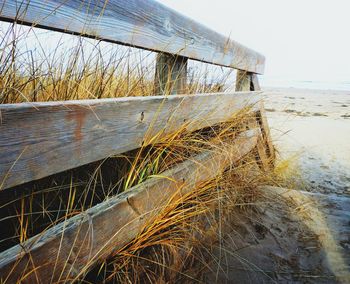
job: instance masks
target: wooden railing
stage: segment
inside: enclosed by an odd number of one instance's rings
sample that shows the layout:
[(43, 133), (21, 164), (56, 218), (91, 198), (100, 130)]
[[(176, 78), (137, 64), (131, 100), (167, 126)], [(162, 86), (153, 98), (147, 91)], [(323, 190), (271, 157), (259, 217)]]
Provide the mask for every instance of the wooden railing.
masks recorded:
[(149, 144), (152, 138), (158, 134), (159, 138), (176, 131), (185, 124), (188, 131), (192, 131), (226, 121), (242, 108), (249, 105), (257, 105), (259, 98), (256, 92), (245, 93), (227, 94), (178, 95), (165, 97), (160, 96), (150, 97), (132, 97), (113, 99), (35, 103), (28, 103), (0, 105), (2, 117), (0, 145), (1, 156), (0, 161), (1, 184), (2, 188), (6, 188), (37, 179), (59, 172), (70, 169), (117, 154), (129, 151)]
[(116, 0), (94, 0), (90, 1), (64, 0), (2, 0), (0, 20), (11, 22), (15, 21), (22, 24), (73, 34), (79, 35), (130, 46), (184, 57), (205, 62), (234, 68), (260, 74), (263, 73), (265, 60), (263, 56), (207, 28), (153, 0), (130, 0), (126, 1)]
[[(264, 57), (240, 44), (230, 40), (203, 26), (152, 0), (137, 0), (81, 1), (73, 0), (51, 1), (28, 0), (14, 1), (5, 0), (1, 3), (0, 20), (12, 22), (78, 35), (159, 52), (157, 59), (155, 79), (156, 92), (158, 96), (57, 102), (9, 104), (0, 105), (0, 190), (7, 190), (11, 187), (35, 180), (152, 143), (154, 137), (160, 138), (176, 131), (185, 124), (188, 132), (225, 122), (240, 110), (248, 106), (256, 113), (256, 121), (250, 125), (251, 130), (243, 133), (223, 150), (208, 150), (162, 174), (165, 178), (152, 178), (125, 193), (112, 198), (0, 254), (0, 280), (16, 281), (27, 272), (28, 279), (50, 279), (55, 281), (75, 277), (74, 273), (102, 258), (106, 258), (111, 251), (124, 245), (138, 234), (148, 220), (154, 216), (170, 199), (189, 191), (199, 182), (215, 177), (233, 162), (237, 161), (252, 150), (257, 148), (263, 168), (272, 167), (274, 152), (261, 99), (257, 75), (264, 72)], [(236, 93), (181, 95), (186, 83), (188, 59), (239, 69), (236, 77)], [(89, 235), (93, 230), (95, 239), (91, 242)], [(212, 166), (198, 168), (203, 162)], [(36, 272), (30, 276), (31, 269)]]

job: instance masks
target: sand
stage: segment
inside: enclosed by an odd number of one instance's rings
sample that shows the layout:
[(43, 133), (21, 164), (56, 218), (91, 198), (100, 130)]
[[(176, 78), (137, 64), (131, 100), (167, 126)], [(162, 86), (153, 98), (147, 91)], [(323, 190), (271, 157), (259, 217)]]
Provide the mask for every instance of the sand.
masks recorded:
[(324, 194), (299, 191), (273, 187), (262, 187), (263, 196), (256, 203), (253, 211), (240, 210), (238, 207), (231, 217), (232, 230), (220, 244), (216, 244), (214, 251), (215, 258), (211, 263), (211, 271), (205, 275), (205, 283), (350, 283), (350, 245), (349, 241), (350, 229), (349, 223), (350, 213), (350, 198)]
[(342, 194), (350, 195), (350, 91), (326, 91), (299, 89), (295, 89), (291, 88), (287, 89), (265, 88), (265, 104), (268, 119), (272, 132), (273, 140), (279, 151), (281, 159), (287, 159), (294, 158), (296, 161), (305, 185), (303, 189), (315, 192)]

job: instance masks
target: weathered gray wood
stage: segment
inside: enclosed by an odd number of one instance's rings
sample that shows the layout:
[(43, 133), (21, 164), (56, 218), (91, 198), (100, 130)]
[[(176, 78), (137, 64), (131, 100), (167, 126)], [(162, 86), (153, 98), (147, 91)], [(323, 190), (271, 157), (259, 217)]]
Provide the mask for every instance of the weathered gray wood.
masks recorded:
[(264, 70), (264, 56), (205, 27), (167, 7), (153, 0), (111, 0), (107, 1), (93, 0), (86, 1), (70, 0), (25, 0), (21, 1), (5, 0), (1, 4), (0, 20), (20, 23), (57, 31), (82, 35), (103, 40), (150, 50), (174, 54), (205, 62), (239, 69), (262, 74)]
[(261, 89), (260, 84), (258, 78), (259, 77), (255, 74), (251, 74), (251, 86), (250, 90), (252, 91), (256, 90), (254, 91), (260, 91)]
[[(267, 121), (263, 102), (262, 99), (259, 103), (259, 110), (257, 113), (257, 122), (261, 129), (261, 137), (259, 137), (257, 145), (257, 151), (259, 156), (257, 161), (261, 167), (266, 170), (270, 170), (274, 167), (275, 157), (274, 149), (271, 138), (269, 126)], [(249, 72), (238, 70), (236, 77), (236, 91), (260, 91), (260, 87), (257, 75)], [(253, 127), (256, 127), (256, 123), (252, 123)]]
[[(256, 147), (256, 152), (257, 156), (256, 157), (256, 161), (259, 166), (262, 170), (267, 170), (267, 171), (271, 170), (271, 164), (270, 159), (268, 155), (267, 148), (267, 146), (262, 135), (261, 131), (260, 130), (260, 135), (259, 135)], [(259, 128), (261, 130), (261, 126), (258, 122), (258, 117), (253, 117), (248, 123), (248, 128), (251, 129)]]
[(236, 84), (235, 89), (237, 92), (246, 91), (250, 91), (251, 89), (251, 84), (252, 80), (251, 73), (242, 70), (238, 70), (236, 76)]
[(236, 112), (246, 106), (251, 105), (255, 106), (259, 100), (259, 93), (227, 93), (145, 97), (139, 97), (93, 100), (16, 104), (0, 105), (1, 120), (0, 129), (0, 189), (6, 188), (37, 179), (101, 159), (116, 154), (125, 152), (149, 144), (152, 138), (157, 135), (162, 136), (178, 130), (183, 127), (190, 131), (228, 120)]
[(85, 269), (99, 260), (107, 258), (111, 252), (116, 251), (124, 246), (139, 234), (142, 230), (170, 201), (174, 202), (194, 189), (200, 183), (214, 178), (229, 166), (238, 161), (255, 147), (259, 130), (255, 129), (240, 134), (232, 143), (204, 151), (200, 154), (165, 172), (160, 177), (152, 178), (126, 192), (105, 201), (88, 210), (57, 225), (42, 234), (35, 237), (0, 254), (0, 275), (3, 280), (8, 277), (8, 283), (14, 283), (27, 274), (27, 283), (36, 283), (38, 279), (48, 283), (50, 279), (55, 282), (64, 282), (77, 276)]
[(188, 59), (184, 57), (173, 55), (161, 53), (157, 55), (156, 63), (155, 82), (155, 95), (169, 95), (182, 94), (186, 93), (187, 71), (187, 63)]
[[(258, 122), (260, 126), (262, 135), (262, 142), (258, 141), (258, 144), (261, 149), (266, 149), (266, 154), (264, 153), (263, 155), (267, 155), (269, 164), (273, 167), (275, 166), (275, 150), (273, 145), (271, 136), (270, 132), (270, 128), (266, 117), (266, 113), (263, 101), (261, 100), (259, 103), (259, 110), (257, 113)], [(255, 74), (251, 74), (251, 91), (259, 91), (261, 90), (257, 75)], [(260, 146), (260, 144), (262, 144), (266, 146), (264, 147)]]

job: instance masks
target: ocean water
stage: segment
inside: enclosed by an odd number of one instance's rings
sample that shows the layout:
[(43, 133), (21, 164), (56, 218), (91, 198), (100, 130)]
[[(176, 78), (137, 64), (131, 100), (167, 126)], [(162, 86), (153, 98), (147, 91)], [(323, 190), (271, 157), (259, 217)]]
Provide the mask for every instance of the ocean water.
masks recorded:
[[(259, 79), (261, 86), (266, 87), (289, 88), (307, 89), (324, 90), (331, 90), (350, 91), (350, 81), (316, 81), (296, 80), (273, 79), (263, 77), (265, 76), (260, 76)], [(348, 79), (350, 80), (350, 75)]]

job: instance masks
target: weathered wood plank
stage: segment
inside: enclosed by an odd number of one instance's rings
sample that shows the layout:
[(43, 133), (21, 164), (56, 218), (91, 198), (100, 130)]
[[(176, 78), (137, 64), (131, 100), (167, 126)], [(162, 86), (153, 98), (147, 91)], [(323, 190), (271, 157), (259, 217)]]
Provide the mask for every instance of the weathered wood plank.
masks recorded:
[(184, 57), (161, 53), (157, 55), (156, 63), (155, 82), (155, 95), (167, 95), (184, 94), (186, 93), (187, 71), (187, 63), (188, 59)]
[(170, 200), (174, 201), (192, 190), (197, 185), (218, 175), (229, 166), (238, 161), (255, 147), (259, 130), (255, 129), (241, 134), (231, 143), (224, 147), (216, 147), (211, 150), (207, 150), (175, 167), (162, 173), (162, 177), (152, 178), (122, 194), (111, 198), (96, 206), (51, 228), (42, 234), (35, 237), (0, 254), (0, 278), (7, 279), (9, 283), (15, 282), (27, 274), (26, 281), (30, 282), (38, 279), (47, 282), (53, 281), (57, 282), (76, 277), (83, 269), (92, 265), (99, 259), (104, 259), (109, 256), (111, 252), (123, 247), (140, 233), (144, 226), (166, 206)]
[(227, 93), (145, 97), (140, 97), (92, 100), (37, 103), (29, 103), (0, 105), (1, 120), (0, 129), (0, 190), (30, 181), (108, 157), (112, 155), (135, 149), (150, 143), (152, 138), (157, 135), (162, 136), (178, 130), (183, 127), (190, 131), (213, 125), (227, 120), (236, 112), (246, 106), (251, 105), (255, 106), (259, 100), (259, 93)]
[(1, 2), (0, 20), (19, 23), (62, 32), (81, 35), (107, 41), (141, 48), (159, 52), (174, 54), (205, 62), (234, 68), (262, 74), (264, 70), (264, 56), (203, 26), (167, 7), (153, 0), (111, 0), (107, 1), (93, 0), (88, 1), (68, 0), (25, 0), (21, 1), (5, 0)]

